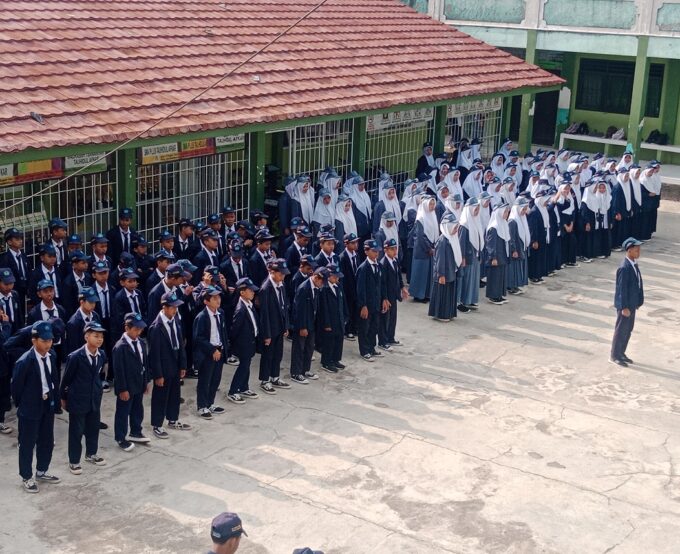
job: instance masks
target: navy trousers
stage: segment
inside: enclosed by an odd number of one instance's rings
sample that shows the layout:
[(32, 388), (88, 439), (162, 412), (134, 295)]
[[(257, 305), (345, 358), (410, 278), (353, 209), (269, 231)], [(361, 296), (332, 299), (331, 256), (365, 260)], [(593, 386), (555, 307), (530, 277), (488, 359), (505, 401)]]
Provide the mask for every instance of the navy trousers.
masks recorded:
[(344, 337), (341, 330), (331, 331), (332, 332), (321, 331), (322, 334), (320, 343), (321, 345), (321, 365), (328, 365), (336, 362), (340, 362), (342, 358)]
[(48, 470), (51, 461), (54, 444), (54, 415), (50, 406), (50, 399), (43, 402), (43, 410), (40, 419), (34, 420), (19, 416), (18, 420), (19, 444), (18, 452), (19, 456), (19, 472), (23, 480), (33, 477), (32, 463), (34, 449), (36, 453), (36, 471), (44, 472)]
[(614, 334), (612, 342), (611, 354), (611, 358), (618, 360), (621, 359), (625, 352), (634, 327), (636, 310), (632, 309), (629, 317), (624, 317), (619, 309), (617, 312), (617, 317)]
[(114, 435), (116, 442), (124, 441), (128, 432), (128, 423), (132, 435), (142, 435), (142, 423), (144, 415), (143, 398), (143, 393), (131, 394), (129, 400), (123, 402), (118, 395), (116, 401), (116, 405), (114, 425)]
[(262, 382), (278, 378), (280, 374), (280, 367), (283, 354), (283, 343), (284, 339), (283, 334), (271, 338), (271, 342), (269, 346), (262, 345), (259, 374), (259, 378)]
[(373, 312), (369, 310), (369, 314), (367, 319), (358, 318), (358, 338), (360, 355), (372, 354), (375, 350), (377, 335), (378, 336), (380, 312), (378, 311)]
[(170, 421), (177, 421), (179, 416), (180, 400), (180, 384), (179, 371), (175, 375), (165, 380), (164, 385), (160, 387), (154, 384), (151, 402), (151, 423), (153, 427), (162, 427), (166, 418)]
[(222, 375), (222, 369), (225, 357), (221, 357), (219, 361), (214, 361), (211, 354), (204, 359), (198, 370), (197, 395), (197, 409), (208, 408), (214, 404), (216, 393), (220, 383)]
[(86, 452), (86, 456), (97, 454), (98, 448), (100, 417), (100, 410), (92, 410), (86, 413), (77, 414), (69, 413), (69, 419), (68, 442), (68, 449), (69, 463), (74, 464), (79, 464), (81, 459), (82, 451), (82, 437), (85, 436)]
[(381, 345), (387, 345), (391, 342), (395, 341), (395, 337), (397, 318), (397, 309), (398, 301), (392, 301), (390, 309), (385, 313), (380, 314), (378, 335), (379, 337), (378, 343)]
[(229, 394), (235, 394), (249, 390), (249, 386), (250, 368), (252, 356), (245, 356), (237, 354), (239, 360), (239, 364), (233, 377), (230, 385)]
[(311, 359), (313, 355), (315, 343), (315, 334), (313, 330), (308, 329), (308, 335), (305, 337), (300, 336), (299, 330), (293, 331), (291, 355), (291, 369), (290, 367), (291, 376), (298, 375), (303, 375), (311, 370)]

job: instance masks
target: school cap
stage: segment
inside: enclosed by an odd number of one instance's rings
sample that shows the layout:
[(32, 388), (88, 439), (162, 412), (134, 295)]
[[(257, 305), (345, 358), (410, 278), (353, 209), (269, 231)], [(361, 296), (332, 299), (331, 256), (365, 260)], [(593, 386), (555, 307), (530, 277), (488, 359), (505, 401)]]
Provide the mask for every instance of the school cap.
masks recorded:
[(290, 228), (295, 228), (306, 223), (305, 222), (301, 217), (295, 217), (291, 219), (290, 224), (289, 223)]
[(14, 283), (17, 281), (16, 280), (13, 273), (12, 272), (9, 268), (0, 268), (0, 281), (4, 284), (9, 284)]
[(340, 271), (339, 267), (335, 264), (330, 264), (325, 267), (328, 269), (330, 277), (331, 276), (335, 276), (339, 278), (343, 278), (344, 274)]
[(286, 275), (290, 274), (290, 271), (285, 260), (280, 258), (271, 260), (267, 263), (267, 269), (271, 271), (276, 271)]
[(92, 266), (92, 272), (96, 273), (107, 272), (110, 270), (109, 265), (104, 261), (99, 260), (95, 262)]
[(161, 298), (161, 306), (167, 306), (178, 307), (184, 304), (184, 301), (181, 299), (179, 297), (175, 291), (171, 291), (164, 294)]
[(308, 226), (304, 225), (302, 226), (298, 226), (295, 231), (295, 234), (306, 238), (310, 238), (314, 235), (313, 234), (311, 230)]
[(358, 241), (359, 239), (356, 234), (352, 233), (348, 233), (344, 235), (343, 240), (345, 243)]
[(318, 239), (319, 243), (323, 242), (330, 241), (336, 242), (335, 236), (331, 233), (329, 232), (324, 232), (326, 233), (321, 233), (318, 235)]
[(60, 228), (67, 229), (68, 225), (62, 219), (58, 218), (54, 218), (49, 221), (48, 226), (50, 232), (55, 229)]
[(95, 303), (99, 302), (99, 297), (96, 291), (91, 287), (83, 287), (78, 296), (79, 300), (83, 300), (88, 302)]
[(119, 278), (120, 280), (125, 279), (139, 279), (139, 275), (137, 274), (133, 268), (129, 267), (122, 269), (119, 274)]
[(328, 188), (322, 187), (318, 192), (318, 196), (321, 197), (329, 197), (331, 196), (331, 192)]
[(53, 340), (54, 336), (52, 324), (48, 321), (38, 321), (33, 324), (31, 328), (31, 337), (40, 339), (45, 340)]
[(173, 241), (175, 237), (174, 235), (170, 230), (166, 229), (161, 231), (158, 235), (158, 240), (161, 241), (173, 239)]
[(301, 548), (297, 548), (294, 550), (292, 554), (324, 554), (323, 551), (314, 550), (309, 547), (305, 547)]
[(104, 244), (109, 242), (105, 235), (101, 233), (97, 233), (92, 236), (90, 240), (90, 244)]
[(218, 233), (216, 233), (213, 229), (209, 228), (204, 228), (200, 233), (200, 237), (202, 240), (207, 239), (213, 239), (217, 240), (219, 237)]
[(236, 289), (239, 290), (249, 289), (255, 292), (257, 292), (259, 289), (249, 277), (243, 277), (236, 282)]
[(628, 249), (633, 247), (636, 246), (642, 245), (642, 242), (633, 237), (628, 237), (630, 238), (625, 239), (622, 244), (623, 249), (627, 251)]
[(455, 214), (449, 212), (444, 214), (441, 221), (443, 223), (450, 223), (454, 224), (458, 223), (458, 221), (455, 215)]
[(514, 205), (520, 206), (524, 206), (529, 204), (529, 202), (527, 198), (523, 196), (519, 196), (514, 200)]
[(324, 266), (322, 267), (318, 267), (315, 269), (313, 274), (316, 275), (320, 276), (325, 280), (327, 279), (330, 274), (330, 270), (326, 267)]
[[(39, 291), (44, 290), (48, 288), (54, 288), (54, 282), (49, 279), (42, 279), (37, 283), (36, 290)], [(0, 271), (1, 275), (2, 271)], [(3, 277), (3, 281), (4, 283), (4, 279)]]
[(204, 273), (208, 273), (212, 275), (213, 276), (218, 276), (219, 274), (219, 267), (213, 265), (209, 265), (204, 268)]
[(254, 237), (256, 242), (259, 243), (265, 242), (273, 240), (276, 236), (271, 235), (267, 229), (264, 229), (257, 232)]
[(184, 270), (182, 266), (178, 263), (175, 263), (168, 266), (166, 270), (166, 275), (169, 277), (183, 277), (187, 279), (191, 278), (193, 276), (189, 272)]
[(211, 525), (211, 535), (213, 542), (222, 544), (233, 537), (238, 537), (242, 534), (248, 536), (246, 532), (243, 528), (241, 519), (237, 514), (229, 512), (223, 512), (214, 518)]
[(242, 257), (243, 255), (243, 246), (241, 242), (240, 241), (236, 241), (231, 245), (230, 252), (231, 256), (237, 258)]
[(196, 226), (192, 221), (191, 219), (187, 218), (183, 218), (179, 220), (178, 225), (179, 228), (186, 227), (190, 227), (195, 228)]
[(251, 218), (254, 220), (263, 219), (261, 218), (268, 219), (269, 215), (264, 212), (265, 211), (259, 210), (252, 210), (250, 214)]
[(383, 248), (397, 247), (398, 245), (397, 241), (395, 239), (391, 238), (386, 240), (385, 240), (383, 244)]
[(52, 324), (52, 329), (54, 340), (59, 340), (64, 337), (65, 331), (65, 324), (60, 318), (56, 317), (52, 317), (47, 319), (46, 321)]
[(515, 179), (512, 177), (508, 176), (503, 179), (502, 183), (506, 184), (509, 183), (515, 183)]
[(132, 209), (128, 207), (124, 207), (119, 210), (119, 219), (131, 219), (133, 214), (133, 210)]
[(78, 234), (72, 234), (68, 236), (66, 240), (67, 244), (82, 244), (83, 242), (81, 236)]
[(84, 326), (83, 333), (85, 334), (89, 332), (95, 332), (104, 333), (107, 331), (100, 323), (95, 321), (90, 321), (92, 322), (88, 323)]
[(164, 249), (160, 249), (154, 256), (155, 260), (164, 259), (171, 260), (175, 260), (175, 256), (174, 253)]
[(300, 257), (300, 265), (304, 264), (308, 265), (313, 269), (317, 269), (315, 268), (319, 266), (318, 265), (316, 261), (312, 255), (307, 254)]
[(432, 147), (432, 143), (428, 141), (424, 143), (423, 144), (423, 148), (425, 148)]
[(385, 211), (380, 218), (386, 221), (396, 221), (396, 217), (393, 211)]
[(119, 259), (119, 266), (123, 268), (129, 268), (134, 266), (135, 260), (134, 256), (128, 252), (122, 252)]
[(212, 285), (208, 285), (210, 286), (206, 287), (202, 290), (200, 295), (201, 299), (205, 299), (208, 297), (217, 296), (222, 294), (222, 290)]
[(148, 241), (142, 236), (137, 235), (131, 240), (131, 245), (133, 249), (138, 247), (139, 246), (148, 246)]
[(56, 250), (52, 243), (46, 243), (41, 246), (39, 252), (40, 255), (45, 255), (56, 256)]
[(467, 206), (475, 206), (479, 204), (479, 200), (477, 197), (473, 196), (468, 199), (465, 204)]
[(221, 212), (223, 215), (235, 213), (235, 211), (233, 207), (229, 206), (223, 206)]
[(212, 214), (207, 217), (207, 222), (210, 226), (212, 224), (217, 224), (221, 223), (221, 218), (219, 214), (215, 213)]
[(18, 228), (14, 227), (7, 229), (4, 234), (4, 240), (6, 241), (13, 238), (21, 238), (23, 237), (23, 233)]
[(124, 324), (131, 327), (141, 328), (145, 328), (147, 326), (141, 314), (136, 313), (132, 312), (128, 313), (124, 316)]
[(387, 178), (383, 183), (382, 185), (382, 189), (385, 190), (395, 188), (395, 185), (391, 178)]
[(372, 239), (371, 239), (364, 241), (364, 250), (370, 250), (368, 249), (378, 252), (380, 252), (382, 249), (377, 241)]

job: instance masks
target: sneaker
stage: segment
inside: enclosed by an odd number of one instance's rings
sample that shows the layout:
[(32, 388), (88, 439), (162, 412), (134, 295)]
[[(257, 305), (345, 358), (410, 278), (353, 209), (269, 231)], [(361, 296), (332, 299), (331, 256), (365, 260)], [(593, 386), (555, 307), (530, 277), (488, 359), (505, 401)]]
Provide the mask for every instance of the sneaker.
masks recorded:
[(568, 263), (567, 262), (566, 267), (571, 268), (580, 267), (580, 264), (576, 263)]
[(236, 356), (232, 355), (227, 358), (226, 362), (228, 365), (237, 366), (239, 365), (239, 360)]
[(471, 309), (472, 310), (478, 310), (479, 308), (478, 304), (475, 303), (467, 305), (467, 307)]
[(460, 304), (457, 306), (457, 310), (462, 313), (468, 313), (472, 310), (470, 308), (462, 304)]
[(186, 431), (191, 430), (192, 426), (189, 424), (183, 423), (178, 420), (176, 421), (169, 421), (168, 423), (170, 428), (177, 430)]
[(85, 461), (86, 461), (95, 465), (100, 466), (106, 465), (106, 461), (101, 457), (95, 454), (96, 455), (85, 456)]
[(593, 260), (591, 258), (585, 257), (583, 257), (579, 260), (583, 263), (592, 263)]
[(120, 440), (122, 441), (118, 441), (118, 446), (124, 451), (128, 452), (134, 449), (135, 448), (135, 444), (127, 440)]
[(213, 416), (209, 408), (200, 408), (198, 411), (198, 415), (202, 418), (208, 420), (212, 419)]
[(0, 433), (3, 434), (10, 434), (13, 432), (13, 428), (9, 426), (4, 423), (0, 423)]
[(99, 429), (101, 430), (105, 430), (108, 429), (108, 425), (104, 422), (100, 421), (99, 425)]
[(311, 380), (317, 380), (319, 379), (318, 375), (310, 371), (311, 372), (305, 372), (304, 376), (308, 379)]
[(69, 463), (69, 472), (75, 475), (79, 475), (82, 474), (82, 467), (78, 464), (73, 464)]
[(379, 348), (384, 351), (386, 351), (388, 352), (392, 350), (392, 347), (388, 344), (383, 344), (385, 345), (378, 344), (378, 348)]
[(437, 321), (442, 322), (450, 322), (451, 320), (452, 319), (444, 318), (433, 318)]
[(620, 358), (628, 364), (632, 364), (634, 363), (633, 360), (624, 354), (624, 355), (620, 356), (622, 357)]
[(186, 371), (185, 378), (188, 379), (198, 379), (198, 370), (196, 369), (191, 369)]
[(299, 384), (309, 384), (309, 381), (302, 375), (292, 375), (290, 380)]
[(345, 339), (349, 341), (356, 341), (356, 337), (354, 334), (350, 333), (349, 332), (346, 336), (345, 334)]
[(401, 346), (402, 344), (400, 340), (394, 339), (393, 341), (389, 341), (388, 344), (391, 346)]
[(239, 404), (245, 404), (246, 402), (243, 397), (240, 394), (237, 393), (233, 394), (228, 394), (227, 396), (228, 400), (234, 403)]
[(369, 362), (373, 362), (373, 358), (371, 354), (365, 354), (361, 356), (365, 361)]
[(316, 361), (316, 355), (313, 354), (311, 358), (311, 361)]
[(39, 489), (34, 479), (30, 478), (28, 479), (23, 480), (23, 489), (28, 493), (38, 493)]
[(277, 378), (272, 380), (271, 383), (274, 387), (286, 389), (290, 388), (291, 385), (288, 382), (284, 381), (277, 377)]
[(502, 305), (506, 303), (502, 298), (488, 298), (488, 302), (493, 304), (496, 305)]
[(162, 439), (167, 439), (169, 438), (169, 434), (167, 433), (163, 427), (154, 427), (153, 429), (153, 433), (157, 438)]
[(548, 277), (555, 277), (557, 274), (555, 270), (553, 270), (548, 273)]
[(521, 293), (518, 288), (511, 288), (513, 289), (508, 289), (508, 293), (512, 295), (517, 295), (521, 294)]
[(374, 350), (371, 354), (372, 357), (382, 357), (383, 355), (382, 353), (376, 350)]
[(255, 399), (259, 398), (259, 395), (253, 391), (249, 389), (248, 390), (240, 392), (239, 394), (244, 398), (249, 399)]
[(151, 442), (149, 438), (140, 433), (141, 434), (132, 434), (132, 433), (128, 435), (127, 441), (137, 443), (146, 444)]
[(333, 362), (332, 365), (337, 368), (337, 369), (342, 370), (346, 368), (346, 365), (341, 363), (342, 362)]
[(330, 373), (338, 373), (339, 370), (336, 366), (327, 364), (322, 364), (322, 366), (321, 367), (326, 371)]
[(214, 415), (220, 415), (224, 413), (225, 409), (221, 407), (214, 405), (213, 405), (209, 407), (209, 411)]
[(46, 472), (40, 473), (36, 472), (35, 479), (39, 481), (47, 483), (56, 484), (61, 482), (60, 478), (57, 477)]
[(276, 394), (276, 390), (274, 388), (271, 382), (267, 381), (260, 383), (260, 388), (267, 394), (273, 395)]
[(598, 258), (596, 259), (606, 259), (607, 256), (602, 255), (600, 255), (596, 257)]
[(111, 389), (110, 384), (108, 381), (104, 381), (103, 380), (102, 385), (103, 392), (110, 392)]
[(617, 365), (621, 367), (628, 367), (628, 363), (622, 359), (609, 358), (609, 363), (611, 363)]

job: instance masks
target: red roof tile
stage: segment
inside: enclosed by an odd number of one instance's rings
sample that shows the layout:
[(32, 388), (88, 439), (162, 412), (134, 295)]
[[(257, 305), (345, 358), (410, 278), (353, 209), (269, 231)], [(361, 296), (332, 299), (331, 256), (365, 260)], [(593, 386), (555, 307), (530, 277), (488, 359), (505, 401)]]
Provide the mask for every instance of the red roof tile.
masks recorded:
[[(0, 31), (0, 152), (16, 152), (24, 149), (121, 141), (134, 137), (238, 65), (317, 4), (320, 0), (194, 0), (0, 1), (3, 24)], [(380, 109), (393, 105), (440, 101), (475, 95), (505, 92), (528, 86), (539, 87), (559, 85), (563, 80), (502, 51), (414, 11), (396, 0), (328, 0), (320, 9), (278, 41), (183, 110), (159, 124), (149, 136), (165, 136), (198, 130), (220, 129), (306, 117)], [(44, 116), (43, 126), (30, 117), (32, 111)]]

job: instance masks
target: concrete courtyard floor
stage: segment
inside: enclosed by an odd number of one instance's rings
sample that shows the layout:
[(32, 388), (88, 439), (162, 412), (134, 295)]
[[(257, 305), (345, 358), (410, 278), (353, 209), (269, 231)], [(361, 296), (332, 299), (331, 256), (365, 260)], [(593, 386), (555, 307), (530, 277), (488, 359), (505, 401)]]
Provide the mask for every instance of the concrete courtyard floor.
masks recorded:
[[(372, 365), (359, 360), (356, 343), (345, 343), (347, 370), (336, 376), (321, 372), (319, 381), (237, 406), (223, 401), (228, 413), (211, 421), (199, 421), (195, 414), (195, 381), (186, 381), (184, 419), (196, 426), (193, 432), (173, 432), (171, 438), (125, 453), (116, 447), (110, 430), (102, 432), (100, 452), (110, 463), (101, 469), (84, 463), (82, 476), (69, 475), (66, 463), (67, 416), (58, 416), (52, 471), (63, 479), (61, 485), (43, 486), (39, 495), (27, 495), (18, 487), (16, 435), (0, 436), (1, 552), (114, 553), (195, 553), (209, 550), (209, 522), (220, 510), (238, 511), (249, 534), (239, 553), (287, 553), (305, 544), (329, 553), (534, 553), (670, 553), (679, 551), (680, 519), (680, 214), (677, 203), (664, 206), (657, 237), (643, 248), (641, 267), (646, 287), (646, 304), (640, 312), (628, 354), (638, 363), (626, 370), (607, 363), (613, 324), (613, 276), (622, 254), (568, 271), (500, 307), (482, 303), (479, 311), (444, 325), (426, 318), (426, 307), (408, 302), (400, 306), (399, 337), (405, 345)], [(104, 396), (104, 419), (113, 426), (113, 394)], [(227, 365), (221, 395), (234, 370)]]

